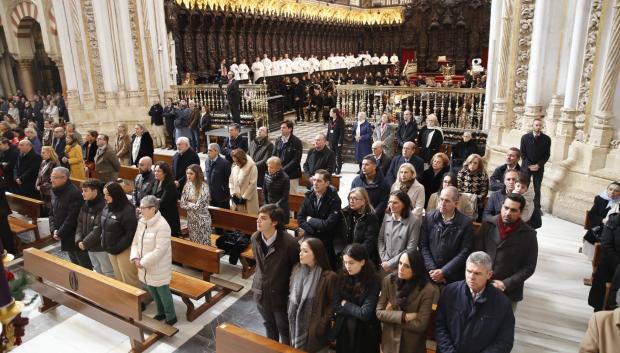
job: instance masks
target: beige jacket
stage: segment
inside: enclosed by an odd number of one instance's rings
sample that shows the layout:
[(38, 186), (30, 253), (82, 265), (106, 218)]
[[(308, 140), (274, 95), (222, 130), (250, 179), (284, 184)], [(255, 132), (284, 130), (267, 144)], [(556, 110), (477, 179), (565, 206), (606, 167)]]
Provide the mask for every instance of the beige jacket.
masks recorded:
[(235, 195), (246, 200), (245, 205), (236, 205), (231, 199), (230, 203), (232, 211), (233, 210), (244, 212), (251, 214), (257, 214), (259, 207), (257, 188), (257, 181), (258, 173), (254, 161), (248, 156), (247, 162), (241, 169), (236, 165), (233, 166), (229, 179), (229, 185), (231, 196)]
[(605, 353), (618, 352), (620, 349), (620, 308), (617, 308), (612, 311), (600, 311), (595, 313), (590, 320), (587, 330), (580, 346), (579, 353)]
[[(412, 203), (412, 209), (420, 208), (424, 208), (425, 198), (425, 189), (423, 185), (418, 181), (416, 179), (407, 192), (408, 195)], [(391, 191), (400, 190), (400, 181), (396, 181), (392, 186)]]
[(141, 282), (147, 285), (158, 287), (169, 284), (171, 280), (172, 265), (171, 244), (171, 231), (170, 227), (159, 211), (152, 218), (146, 222), (142, 217), (139, 221), (131, 247), (130, 260), (139, 259), (142, 267), (138, 269), (138, 277)]

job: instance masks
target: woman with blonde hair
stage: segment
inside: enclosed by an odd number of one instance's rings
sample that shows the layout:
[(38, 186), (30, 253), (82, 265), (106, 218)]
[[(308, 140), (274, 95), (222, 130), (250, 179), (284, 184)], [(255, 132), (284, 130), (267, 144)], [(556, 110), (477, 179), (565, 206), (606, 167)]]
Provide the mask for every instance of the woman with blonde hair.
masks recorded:
[(35, 185), (41, 196), (41, 200), (45, 203), (45, 207), (49, 210), (51, 206), (51, 191), (52, 193), (51, 176), (52, 170), (61, 164), (56, 153), (51, 146), (43, 146), (41, 152), (42, 161), (39, 170), (37, 180)]
[(489, 178), (485, 170), (485, 165), (481, 156), (477, 154), (472, 154), (467, 158), (463, 164), (463, 168), (457, 173), (457, 186), (459, 193), (466, 193), (475, 194), (477, 197), (478, 210), (483, 209), (484, 198), (487, 196), (489, 188)]
[(77, 139), (75, 138), (75, 134), (67, 134), (66, 138), (65, 155), (62, 159), (62, 162), (66, 165), (68, 165), (71, 173), (71, 177), (77, 179), (86, 179), (85, 170), (85, 166), (81, 147), (78, 143)]
[(348, 205), (342, 209), (342, 229), (334, 240), (334, 248), (336, 255), (340, 258), (345, 247), (356, 242), (365, 246), (370, 258), (375, 264), (379, 264), (379, 257), (377, 245), (377, 241), (380, 225), (380, 221), (374, 211), (367, 192), (365, 188), (361, 187), (357, 187), (350, 190), (348, 197)]
[(420, 180), (425, 189), (425, 208), (430, 198), (430, 195), (438, 191), (442, 183), (442, 178), (444, 174), (449, 171), (449, 160), (448, 156), (444, 153), (439, 152), (435, 154), (431, 160), (430, 167), (424, 171), (422, 176)]
[(257, 188), (257, 169), (254, 163), (242, 149), (236, 149), (231, 152), (234, 165), (229, 179), (229, 186), (231, 194), (231, 209), (234, 210), (252, 214), (257, 214), (259, 206)]
[(179, 206), (187, 211), (188, 229), (190, 240), (197, 243), (211, 246), (211, 217), (208, 210), (210, 194), (209, 194), (208, 183), (205, 182), (203, 172), (200, 166), (196, 164), (191, 164), (186, 170), (186, 174), (187, 182), (183, 188)]
[(414, 212), (421, 213), (425, 203), (425, 187), (415, 178), (417, 177), (415, 169), (413, 165), (409, 163), (403, 163), (399, 168), (397, 181), (392, 186), (391, 191), (399, 190), (404, 192), (410, 197)]
[(131, 139), (128, 133), (128, 127), (125, 123), (120, 123), (117, 128), (117, 136), (116, 143), (115, 147), (116, 155), (122, 165), (129, 165), (130, 159), (129, 153), (131, 145)]

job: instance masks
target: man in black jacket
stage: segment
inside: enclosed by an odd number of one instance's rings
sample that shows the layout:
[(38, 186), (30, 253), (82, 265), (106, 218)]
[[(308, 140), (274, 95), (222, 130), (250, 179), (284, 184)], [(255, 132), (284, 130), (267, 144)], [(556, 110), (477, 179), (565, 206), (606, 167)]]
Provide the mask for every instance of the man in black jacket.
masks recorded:
[(228, 78), (228, 84), (226, 94), (230, 111), (232, 117), (232, 121), (237, 124), (240, 124), (240, 115), (241, 95), (239, 85), (239, 81), (233, 78), (235, 73), (229, 72), (227, 76)]
[(170, 141), (168, 146), (176, 150), (175, 146), (175, 131), (174, 122), (176, 118), (177, 113), (177, 109), (173, 105), (172, 98), (166, 98), (166, 105), (163, 109), (163, 114), (166, 131)]
[(155, 99), (148, 113), (151, 118), (151, 124), (153, 132), (154, 143), (155, 147), (162, 148), (166, 147), (166, 142), (165, 137), (166, 129), (164, 125), (163, 114), (164, 110), (160, 103), (159, 99)]
[(40, 199), (40, 195), (35, 186), (42, 158), (33, 149), (32, 143), (27, 139), (24, 140), (20, 141), (18, 147), (20, 152), (16, 164), (14, 171), (14, 178), (17, 188), (15, 193), (35, 199)]
[(438, 208), (426, 214), (421, 226), (420, 249), (424, 259), (425, 267), (434, 283), (441, 284), (447, 284), (464, 279), (465, 267), (465, 262), (473, 246), (472, 241), (473, 231), (472, 220), (456, 209), (459, 196), (458, 190), (453, 185), (442, 189), (439, 197)]
[(371, 205), (372, 205), (379, 220), (383, 221), (383, 219), (390, 193), (390, 185), (384, 177), (382, 173), (379, 169), (375, 159), (373, 155), (368, 155), (363, 158), (361, 165), (361, 173), (354, 178), (351, 184), (351, 189), (358, 187), (364, 188), (367, 192)]
[(57, 155), (59, 160), (63, 160), (61, 159), (65, 156), (65, 152), (66, 140), (65, 131), (63, 127), (56, 127), (53, 131), (52, 147), (53, 147)]
[(309, 122), (312, 116), (312, 112), (314, 112), (315, 118), (314, 120), (317, 122), (319, 121), (319, 117), (323, 109), (323, 96), (321, 92), (321, 89), (319, 85), (311, 86), (310, 106), (308, 108)]
[(404, 143), (401, 156), (395, 156), (392, 160), (386, 177), (390, 185), (394, 183), (397, 179), (399, 169), (401, 165), (405, 163), (409, 163), (413, 165), (416, 171), (417, 178), (419, 181), (424, 172), (424, 161), (418, 156), (414, 155), (416, 147), (414, 142), (408, 141)]
[(179, 198), (186, 182), (186, 170), (190, 165), (195, 164), (200, 165), (200, 160), (198, 155), (190, 146), (189, 138), (185, 137), (179, 137), (176, 142), (177, 152), (173, 157), (172, 169), (175, 179), (175, 183), (179, 191)]
[[(309, 150), (307, 157), (303, 166), (304, 174), (308, 180), (317, 170), (322, 169), (326, 170), (330, 173), (334, 173), (336, 168), (336, 158), (334, 152), (327, 147), (327, 143), (325, 135), (321, 133), (316, 135), (315, 140), (314, 147)], [(307, 189), (311, 189), (309, 185)]]
[(14, 176), (15, 165), (16, 165), (19, 154), (19, 152), (16, 147), (12, 145), (9, 139), (2, 137), (4, 138), (0, 138), (0, 170), (5, 181), (8, 191), (15, 192), (16, 186)]
[(229, 137), (226, 138), (222, 146), (222, 155), (224, 155), (228, 161), (232, 163), (232, 158), (231, 154), (233, 150), (237, 149), (241, 149), (247, 153), (248, 151), (248, 141), (240, 134), (241, 128), (239, 124), (232, 124), (229, 128)]
[(497, 167), (494, 171), (490, 178), (490, 187), (491, 191), (496, 191), (505, 189), (505, 186), (503, 182), (504, 178), (504, 173), (508, 170), (515, 170), (520, 171), (521, 169), (519, 162), (521, 155), (520, 150), (515, 147), (511, 147), (506, 154), (506, 163)]
[[(331, 150), (335, 153), (336, 157), (336, 170), (335, 174), (340, 174), (343, 162), (342, 159), (342, 150), (344, 139), (346, 129), (344, 119), (338, 116), (339, 112), (335, 109), (330, 109), (328, 116), (329, 122), (328, 124), (327, 135), (326, 135), (329, 142), (329, 146)], [(331, 118), (329, 117), (331, 114)]]
[(276, 140), (275, 147), (273, 154), (281, 159), (284, 171), (286, 172), (290, 179), (291, 192), (297, 192), (299, 185), (299, 179), (301, 176), (301, 166), (300, 166), (303, 150), (303, 146), (301, 140), (293, 134), (293, 123), (288, 120), (282, 122), (280, 126), (281, 130), (281, 136)]
[(296, 122), (304, 122), (305, 119), (303, 109), (305, 103), (306, 97), (305, 87), (300, 83), (298, 77), (293, 77), (292, 81), (293, 85), (291, 89), (291, 93), (293, 102), (293, 106), (295, 110), (296, 114)]
[(140, 202), (144, 196), (151, 195), (152, 193), (153, 186), (155, 182), (154, 172), (152, 170), (152, 159), (147, 156), (141, 158), (138, 163), (139, 174), (135, 177), (133, 194), (132, 201), (137, 210), (139, 210)]
[(224, 158), (220, 156), (220, 146), (214, 142), (208, 145), (207, 155), (208, 157), (205, 163), (204, 174), (209, 187), (210, 197), (210, 203), (212, 206), (224, 208), (228, 209), (230, 206), (229, 201), (230, 197), (229, 180), (231, 172), (231, 163)]
[(416, 121), (412, 121), (412, 112), (406, 109), (403, 113), (403, 121), (399, 125), (396, 132), (396, 137), (398, 144), (398, 148), (400, 151), (403, 147), (404, 143), (408, 141), (415, 142), (418, 132)]
[(375, 141), (372, 145), (372, 152), (373, 156), (376, 160), (378, 169), (381, 170), (382, 174), (385, 176), (388, 174), (391, 162), (389, 158), (385, 152), (384, 154), (383, 145), (383, 141)]
[(341, 201), (335, 188), (330, 185), (331, 176), (330, 173), (324, 170), (317, 170), (312, 178), (313, 189), (306, 192), (304, 201), (298, 214), (297, 219), (300, 229), (298, 235), (302, 237), (312, 237), (320, 239), (324, 244), (331, 264), (334, 266), (337, 262), (333, 245), (333, 240), (339, 228)]
[(522, 195), (516, 193), (512, 193), (507, 195), (502, 206), (501, 213), (483, 222), (476, 238), (474, 249), (487, 252), (493, 261), (493, 271), (492, 282), (493, 286), (504, 293), (512, 302), (515, 311), (517, 303), (523, 299), (524, 282), (534, 273), (537, 264), (538, 248), (536, 231), (521, 220), (521, 213), (525, 206), (526, 202)]
[(507, 195), (513, 192), (515, 188), (515, 185), (519, 178), (519, 172), (514, 169), (509, 169), (504, 174), (504, 181), (502, 185), (506, 186), (503, 189), (493, 192), (487, 201), (483, 213), (482, 220), (486, 221), (500, 214), (502, 206)]
[(267, 168), (267, 160), (273, 155), (274, 145), (269, 139), (268, 134), (268, 128), (265, 126), (261, 126), (257, 131), (256, 138), (251, 142), (249, 154), (256, 165), (258, 175), (257, 180), (257, 186), (262, 188)]
[(51, 174), (52, 194), (49, 218), (50, 231), (54, 239), (61, 241), (61, 250), (67, 252), (70, 259), (73, 263), (92, 270), (93, 267), (87, 252), (79, 248), (76, 242), (75, 236), (77, 225), (78, 216), (83, 202), (83, 198), (80, 192), (74, 184), (69, 180), (70, 176), (70, 172), (67, 168), (61, 167), (55, 167)]
[(533, 178), (533, 182), (535, 193), (534, 204), (536, 209), (540, 209), (540, 203), (541, 187), (544, 171), (544, 166), (550, 157), (551, 139), (546, 134), (542, 133), (542, 129), (543, 123), (541, 119), (534, 119), (532, 127), (533, 127), (533, 131), (522, 136), (521, 141), (522, 167), (524, 172), (529, 173)]

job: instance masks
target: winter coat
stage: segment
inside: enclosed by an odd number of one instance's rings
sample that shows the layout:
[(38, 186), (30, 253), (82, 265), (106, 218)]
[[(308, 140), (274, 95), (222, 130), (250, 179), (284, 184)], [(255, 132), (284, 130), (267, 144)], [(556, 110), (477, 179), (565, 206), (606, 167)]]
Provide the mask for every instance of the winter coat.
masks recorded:
[(593, 283), (589, 295), (588, 302), (596, 311), (601, 310), (605, 310), (608, 308), (603, 308), (603, 304), (605, 292), (605, 282), (612, 282), (612, 286), (616, 288), (620, 287), (620, 214), (612, 214), (604, 227), (601, 237), (601, 246), (602, 254), (600, 263), (593, 276)]
[(83, 200), (81, 193), (75, 185), (71, 181), (67, 181), (63, 186), (52, 189), (51, 207), (49, 217), (50, 231), (53, 235), (56, 230), (61, 240), (61, 251), (74, 251), (79, 250), (75, 242), (75, 235), (78, 217)]
[(372, 127), (369, 122), (366, 120), (360, 123), (359, 121), (354, 124), (352, 131), (354, 138), (357, 130), (357, 126), (360, 125), (360, 140), (355, 142), (355, 159), (359, 164), (365, 156), (372, 153), (371, 144), (372, 146)]
[[(235, 165), (233, 166), (229, 180), (229, 186), (231, 194), (231, 199), (230, 203), (231, 209), (244, 212), (251, 214), (258, 214), (259, 205), (257, 187), (257, 169), (251, 158), (248, 158), (246, 164), (242, 167)], [(236, 195), (245, 200), (245, 204), (235, 204), (232, 199), (232, 195)]]
[[(423, 185), (416, 179), (412, 185), (411, 185), (407, 191), (407, 195), (408, 195), (412, 203), (412, 209), (419, 208), (424, 208), (425, 198), (425, 190)], [(400, 182), (398, 181), (392, 184), (391, 191), (400, 190)]]
[(344, 120), (341, 118), (336, 120), (330, 119), (330, 122), (328, 123), (328, 127), (326, 136), (329, 143), (330, 148), (334, 151), (340, 146), (338, 145), (343, 145), (344, 141), (345, 129), (346, 131)]
[(290, 189), (290, 180), (285, 171), (280, 170), (273, 175), (265, 174), (263, 186), (262, 188), (264, 204), (275, 204), (283, 210), (287, 218), (285, 223), (289, 222), (288, 218), (290, 213), (288, 198)]
[(326, 170), (331, 173), (334, 173), (336, 169), (336, 156), (334, 152), (326, 146), (320, 151), (315, 148), (311, 148), (308, 153), (303, 167), (304, 172), (305, 176), (309, 179), (317, 170), (321, 169)]
[(351, 184), (351, 189), (358, 187), (366, 188), (370, 202), (374, 209), (378, 219), (382, 220), (386, 210), (390, 192), (390, 184), (384, 177), (381, 171), (377, 170), (376, 174), (372, 183), (368, 183), (364, 174), (360, 174), (354, 178)]
[[(364, 212), (361, 215), (347, 206), (341, 210), (342, 218), (341, 224), (342, 228), (334, 240), (334, 247), (336, 255), (340, 256), (345, 247), (351, 244), (356, 243), (364, 245), (368, 253), (371, 260), (378, 265), (379, 258), (377, 248), (378, 237), (380, 224), (378, 219), (375, 213), (368, 210)], [(354, 216), (358, 217), (354, 221)]]
[(388, 123), (386, 123), (382, 132), (381, 127), (382, 123), (380, 121), (375, 124), (373, 135), (373, 142), (377, 142), (379, 141), (383, 142), (383, 152), (390, 158), (394, 157), (395, 149), (396, 133), (397, 125)]
[(307, 342), (305, 347), (307, 352), (316, 352), (328, 346), (328, 333), (331, 326), (331, 322), (334, 312), (333, 302), (337, 283), (337, 275), (332, 271), (322, 271), (320, 279), (316, 289), (316, 294), (313, 301), (312, 310), (314, 314), (310, 319)]
[(399, 221), (395, 220), (392, 214), (386, 214), (384, 218), (379, 232), (378, 241), (378, 247), (381, 262), (387, 262), (391, 269), (396, 269), (401, 255), (409, 250), (418, 248), (420, 236), (420, 229), (422, 221), (422, 217), (410, 213), (407, 218), (403, 218)]
[(256, 166), (258, 175), (257, 186), (262, 187), (263, 185), (265, 174), (267, 170), (266, 160), (272, 156), (274, 148), (274, 144), (266, 138), (263, 140), (256, 139), (251, 142), (250, 147), (250, 155)]
[[(432, 318), (433, 307), (438, 302), (440, 293), (438, 287), (429, 282), (422, 288), (417, 287), (413, 289), (407, 298), (407, 306), (401, 309), (397, 303), (397, 289), (395, 281), (396, 275), (392, 274), (384, 277), (380, 297), (377, 305), (376, 314), (378, 318), (383, 324), (382, 331), (382, 339), (381, 343), (382, 351), (386, 353), (426, 353), (426, 332)], [(402, 319), (404, 313), (417, 313), (416, 319), (403, 324)], [(389, 302), (391, 309), (385, 310)]]
[(42, 158), (34, 152), (34, 149), (25, 154), (20, 153), (15, 166), (14, 173), (14, 179), (20, 179), (22, 185), (17, 185), (17, 194), (37, 199), (39, 198), (39, 193), (35, 187), (36, 181), (38, 177), (38, 171), (41, 164)]
[[(507, 188), (504, 184), (504, 174), (508, 168), (508, 164), (502, 164), (495, 169), (490, 178), (490, 191), (496, 191), (501, 190)], [(520, 172), (521, 168), (518, 163), (514, 169)]]
[[(298, 226), (303, 229), (307, 236), (319, 238), (323, 242), (326, 247), (332, 246), (333, 240), (338, 230), (338, 224), (340, 220), (341, 201), (336, 190), (333, 186), (329, 186), (323, 195), (318, 210), (316, 206), (317, 196), (313, 190), (306, 192), (304, 200), (300, 210), (297, 215)], [(311, 220), (307, 220), (308, 216), (310, 216)]]
[(139, 207), (141, 199), (146, 196), (152, 194), (153, 190), (153, 186), (156, 181), (153, 172), (149, 170), (145, 173), (141, 173), (136, 176), (134, 183), (134, 188), (132, 196), (132, 200), (135, 207)]
[(101, 217), (103, 209), (105, 206), (104, 198), (99, 194), (94, 200), (84, 201), (80, 210), (77, 222), (77, 227), (75, 235), (75, 241), (76, 245), (83, 242), (87, 250), (91, 252), (99, 252), (103, 251), (101, 244), (101, 236), (102, 232), (101, 223)]
[(120, 163), (114, 151), (109, 144), (101, 154), (99, 148), (95, 157), (95, 162), (97, 178), (102, 182), (116, 181), (120, 167)]
[(402, 149), (404, 144), (405, 143), (410, 141), (415, 143), (418, 133), (417, 123), (414, 121), (410, 121), (407, 125), (403, 120), (399, 125), (396, 134), (399, 149)]
[(425, 208), (430, 198), (430, 195), (436, 192), (440, 189), (443, 179), (444, 174), (449, 171), (449, 168), (446, 166), (436, 174), (435, 173), (432, 167), (427, 169), (423, 172), (421, 177), (419, 180), (425, 189), (425, 201), (426, 199)]
[[(421, 182), (424, 171), (424, 161), (419, 157), (414, 155), (407, 161), (404, 156), (400, 155), (393, 158), (390, 164), (389, 170), (386, 177), (391, 185), (398, 180), (398, 171), (401, 165), (405, 163), (409, 163), (413, 165), (416, 172), (416, 179)], [(428, 199), (428, 196), (425, 198)]]
[(282, 169), (286, 172), (290, 179), (298, 179), (301, 175), (301, 161), (303, 150), (303, 145), (300, 139), (292, 134), (291, 134), (286, 144), (284, 143), (281, 137), (276, 139), (275, 148), (272, 155), (279, 157), (282, 162)]
[(86, 179), (85, 166), (81, 146), (77, 142), (73, 144), (65, 146), (65, 156), (68, 160), (68, 164), (70, 169), (70, 173), (72, 178), (79, 179), (81, 180)]
[(101, 216), (101, 229), (102, 227), (101, 243), (102, 249), (112, 255), (116, 255), (121, 253), (131, 246), (137, 225), (137, 219), (135, 214), (135, 210), (132, 206), (128, 205), (119, 210), (111, 210), (110, 205), (106, 205), (103, 210)]
[(141, 218), (138, 223), (131, 247), (130, 260), (140, 259), (141, 268), (138, 268), (138, 277), (141, 282), (148, 286), (158, 287), (170, 284), (172, 267), (171, 232), (170, 227), (159, 211), (151, 219), (147, 220)]
[(129, 151), (131, 147), (131, 140), (130, 135), (126, 134), (122, 136), (117, 136), (116, 145), (115, 144), (116, 156), (122, 161), (124, 161), (129, 159)]
[(180, 218), (177, 205), (179, 197), (179, 193), (173, 181), (164, 181), (160, 184), (156, 179), (153, 184), (152, 195), (158, 198), (160, 202), (159, 211), (161, 214), (167, 221), (171, 229), (172, 234), (176, 236), (181, 234), (180, 223)]
[(145, 131), (141, 137), (138, 151), (136, 155), (134, 155), (133, 150), (133, 144), (137, 137), (135, 134), (132, 135), (131, 142), (129, 145), (129, 159), (130, 165), (138, 165), (139, 161), (142, 157), (149, 156), (147, 157), (153, 158), (154, 151), (153, 140), (149, 132)]
[[(172, 165), (171, 165), (174, 177), (174, 179), (179, 182), (178, 192), (178, 196), (181, 193), (186, 182), (186, 170), (190, 165), (195, 164), (200, 165), (200, 159), (198, 155), (192, 148), (188, 148), (184, 153), (177, 152), (173, 157)], [(172, 229), (175, 236), (174, 229)]]

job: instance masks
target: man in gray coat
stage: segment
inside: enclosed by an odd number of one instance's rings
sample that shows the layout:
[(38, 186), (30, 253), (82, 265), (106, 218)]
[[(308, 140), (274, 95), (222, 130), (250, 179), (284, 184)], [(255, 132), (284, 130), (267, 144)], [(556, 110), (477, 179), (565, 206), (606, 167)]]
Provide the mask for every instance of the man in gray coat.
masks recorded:
[(189, 108), (185, 100), (181, 100), (179, 104), (179, 110), (177, 111), (177, 115), (174, 121), (175, 133), (175, 142), (180, 137), (186, 137), (191, 140), (191, 129), (190, 127), (192, 110), (194, 109), (195, 105), (194, 101), (190, 101)]
[(96, 141), (98, 148), (95, 157), (95, 166), (97, 177), (101, 182), (106, 183), (112, 181), (116, 181), (118, 177), (118, 173), (120, 169), (120, 162), (113, 148), (109, 144), (109, 137), (104, 134), (99, 134)]
[(267, 171), (267, 160), (271, 157), (273, 153), (274, 147), (273, 143), (269, 140), (268, 135), (268, 131), (267, 127), (263, 126), (257, 130), (257, 135), (255, 139), (250, 144), (250, 153), (251, 157), (255, 164), (257, 168), (258, 175), (257, 182), (257, 186), (262, 187), (264, 182), (265, 174)]

